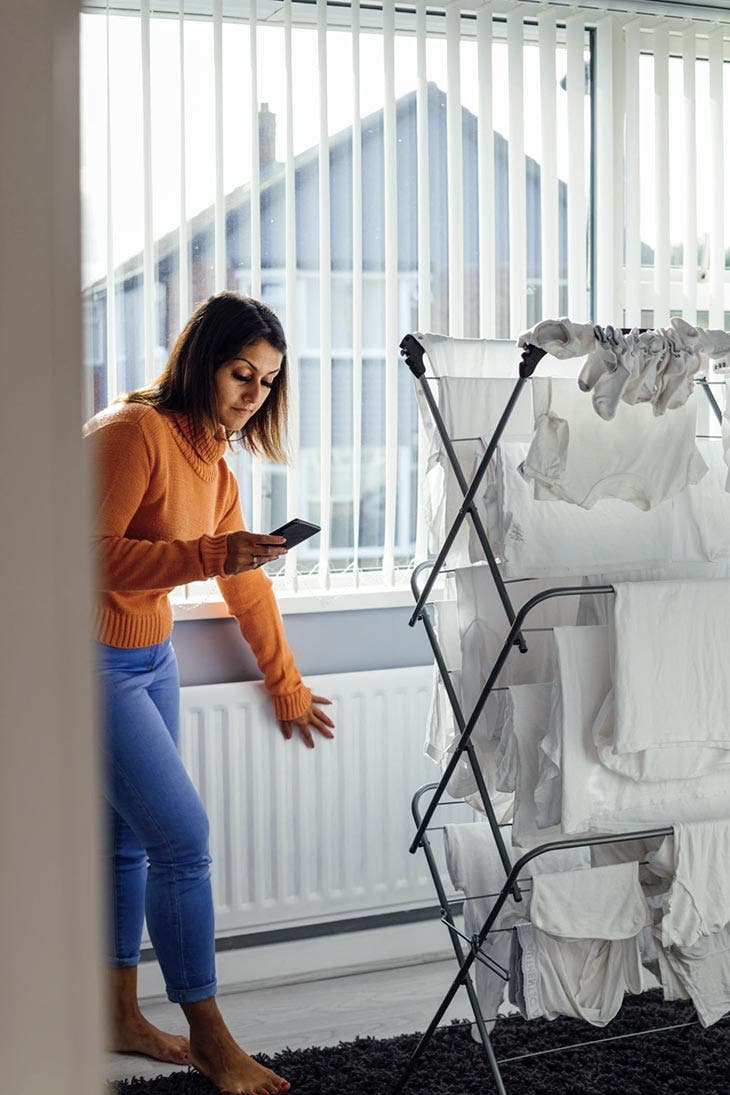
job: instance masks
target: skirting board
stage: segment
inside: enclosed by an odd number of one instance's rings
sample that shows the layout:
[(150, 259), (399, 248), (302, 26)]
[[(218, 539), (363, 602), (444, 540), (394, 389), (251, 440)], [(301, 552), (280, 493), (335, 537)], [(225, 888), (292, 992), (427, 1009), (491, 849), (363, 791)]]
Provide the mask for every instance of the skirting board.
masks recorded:
[[(299, 981), (314, 980), (439, 960), (453, 956), (448, 933), (438, 918), (421, 922), (392, 925), (372, 929), (219, 952), (216, 957), (219, 993), (223, 994)], [(166, 998), (161, 972), (156, 962), (141, 963), (138, 972), (138, 990), (140, 998), (149, 1002)]]

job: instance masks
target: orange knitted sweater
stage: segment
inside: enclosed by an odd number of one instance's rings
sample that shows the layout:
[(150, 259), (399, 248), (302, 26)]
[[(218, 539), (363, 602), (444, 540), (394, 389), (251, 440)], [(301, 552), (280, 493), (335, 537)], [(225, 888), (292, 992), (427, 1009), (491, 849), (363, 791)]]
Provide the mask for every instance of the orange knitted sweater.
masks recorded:
[(96, 415), (84, 427), (97, 476), (96, 554), (98, 595), (95, 613), (95, 634), (101, 643), (127, 648), (157, 644), (169, 636), (174, 621), (168, 595), (175, 586), (215, 577), (231, 614), (237, 618), (243, 635), (252, 648), (279, 719), (295, 718), (304, 712), (311, 702), (311, 691), (303, 684), (286, 639), (270, 580), (260, 569), (229, 577), (224, 576), (228, 532), (244, 530), (237, 483), (224, 458), (226, 440), (208, 434), (193, 446), (186, 416), (165, 414), (143, 404), (117, 403)]

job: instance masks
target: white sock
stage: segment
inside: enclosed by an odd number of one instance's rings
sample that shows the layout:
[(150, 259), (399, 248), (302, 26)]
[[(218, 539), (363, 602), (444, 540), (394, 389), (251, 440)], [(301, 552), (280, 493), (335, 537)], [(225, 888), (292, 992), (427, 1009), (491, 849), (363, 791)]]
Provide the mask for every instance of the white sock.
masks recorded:
[(597, 344), (592, 324), (576, 324), (564, 317), (558, 320), (542, 320), (533, 328), (520, 335), (517, 341), (519, 348), (531, 345), (539, 347), (558, 359), (566, 359), (583, 356), (591, 352)]

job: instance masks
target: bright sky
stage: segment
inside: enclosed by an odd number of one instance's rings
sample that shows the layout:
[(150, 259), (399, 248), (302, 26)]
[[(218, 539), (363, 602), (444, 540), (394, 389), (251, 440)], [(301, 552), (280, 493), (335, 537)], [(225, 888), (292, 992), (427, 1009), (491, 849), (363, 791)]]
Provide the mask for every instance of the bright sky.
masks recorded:
[[(142, 249), (144, 234), (141, 44), (139, 19), (117, 15), (109, 21), (109, 115), (111, 132), (113, 253), (115, 265)], [(84, 284), (105, 274), (107, 262), (107, 59), (106, 16), (84, 15), (82, 21), (82, 186), (84, 198)], [(157, 238), (180, 223), (180, 48), (178, 20), (157, 18), (151, 21), (152, 180), (153, 236)], [(215, 94), (213, 74), (213, 28), (209, 21), (189, 20), (185, 26), (185, 68), (186, 216), (213, 203), (215, 196)], [(226, 193), (249, 180), (251, 135), (250, 35), (247, 25), (225, 23), (223, 53), (223, 174)], [(295, 154), (316, 146), (319, 138), (316, 30), (294, 28), (293, 39), (294, 118), (293, 133)], [(281, 27), (259, 26), (257, 37), (258, 99), (277, 115), (277, 159), (285, 160), (286, 121), (284, 36)], [(328, 128), (331, 135), (353, 124), (352, 40), (347, 30), (328, 33)], [(642, 59), (642, 238), (652, 244), (654, 237), (654, 194), (653, 69), (649, 58)], [(383, 54), (380, 36), (363, 32), (360, 39), (361, 61), (360, 111), (362, 118), (383, 107)], [(500, 91), (508, 84), (507, 47), (497, 44), (493, 56), (494, 128), (508, 138), (508, 97)], [(396, 98), (413, 91), (416, 85), (416, 43), (413, 37), (397, 36), (395, 54)], [(539, 81), (525, 79), (525, 152), (540, 161)], [(462, 42), (461, 93), (464, 106), (477, 115), (478, 97), (476, 44)], [(684, 172), (673, 169), (671, 181), (671, 239), (682, 239)], [(442, 88), (447, 86), (445, 41), (430, 38), (427, 53), (428, 78)], [(698, 148), (706, 147), (709, 94), (706, 65), (698, 66)], [(560, 178), (567, 176), (566, 93), (558, 87), (557, 155)], [(670, 77), (670, 118), (683, 117), (681, 70)], [(706, 218), (711, 181), (700, 173), (700, 226)], [(672, 129), (673, 167), (681, 162), (684, 133), (680, 124)], [(564, 54), (558, 56), (557, 84), (565, 74)], [(524, 71), (529, 75), (531, 64), (527, 55)]]

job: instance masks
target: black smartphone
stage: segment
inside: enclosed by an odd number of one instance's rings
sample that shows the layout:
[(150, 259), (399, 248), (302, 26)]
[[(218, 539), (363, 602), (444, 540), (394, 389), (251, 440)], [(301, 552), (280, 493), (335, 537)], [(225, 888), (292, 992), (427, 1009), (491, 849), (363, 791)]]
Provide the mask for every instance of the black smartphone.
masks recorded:
[(272, 531), (269, 535), (282, 536), (286, 539), (285, 547), (288, 549), (293, 547), (321, 531), (320, 527), (316, 525), (300, 519), (293, 519), (282, 526)]

